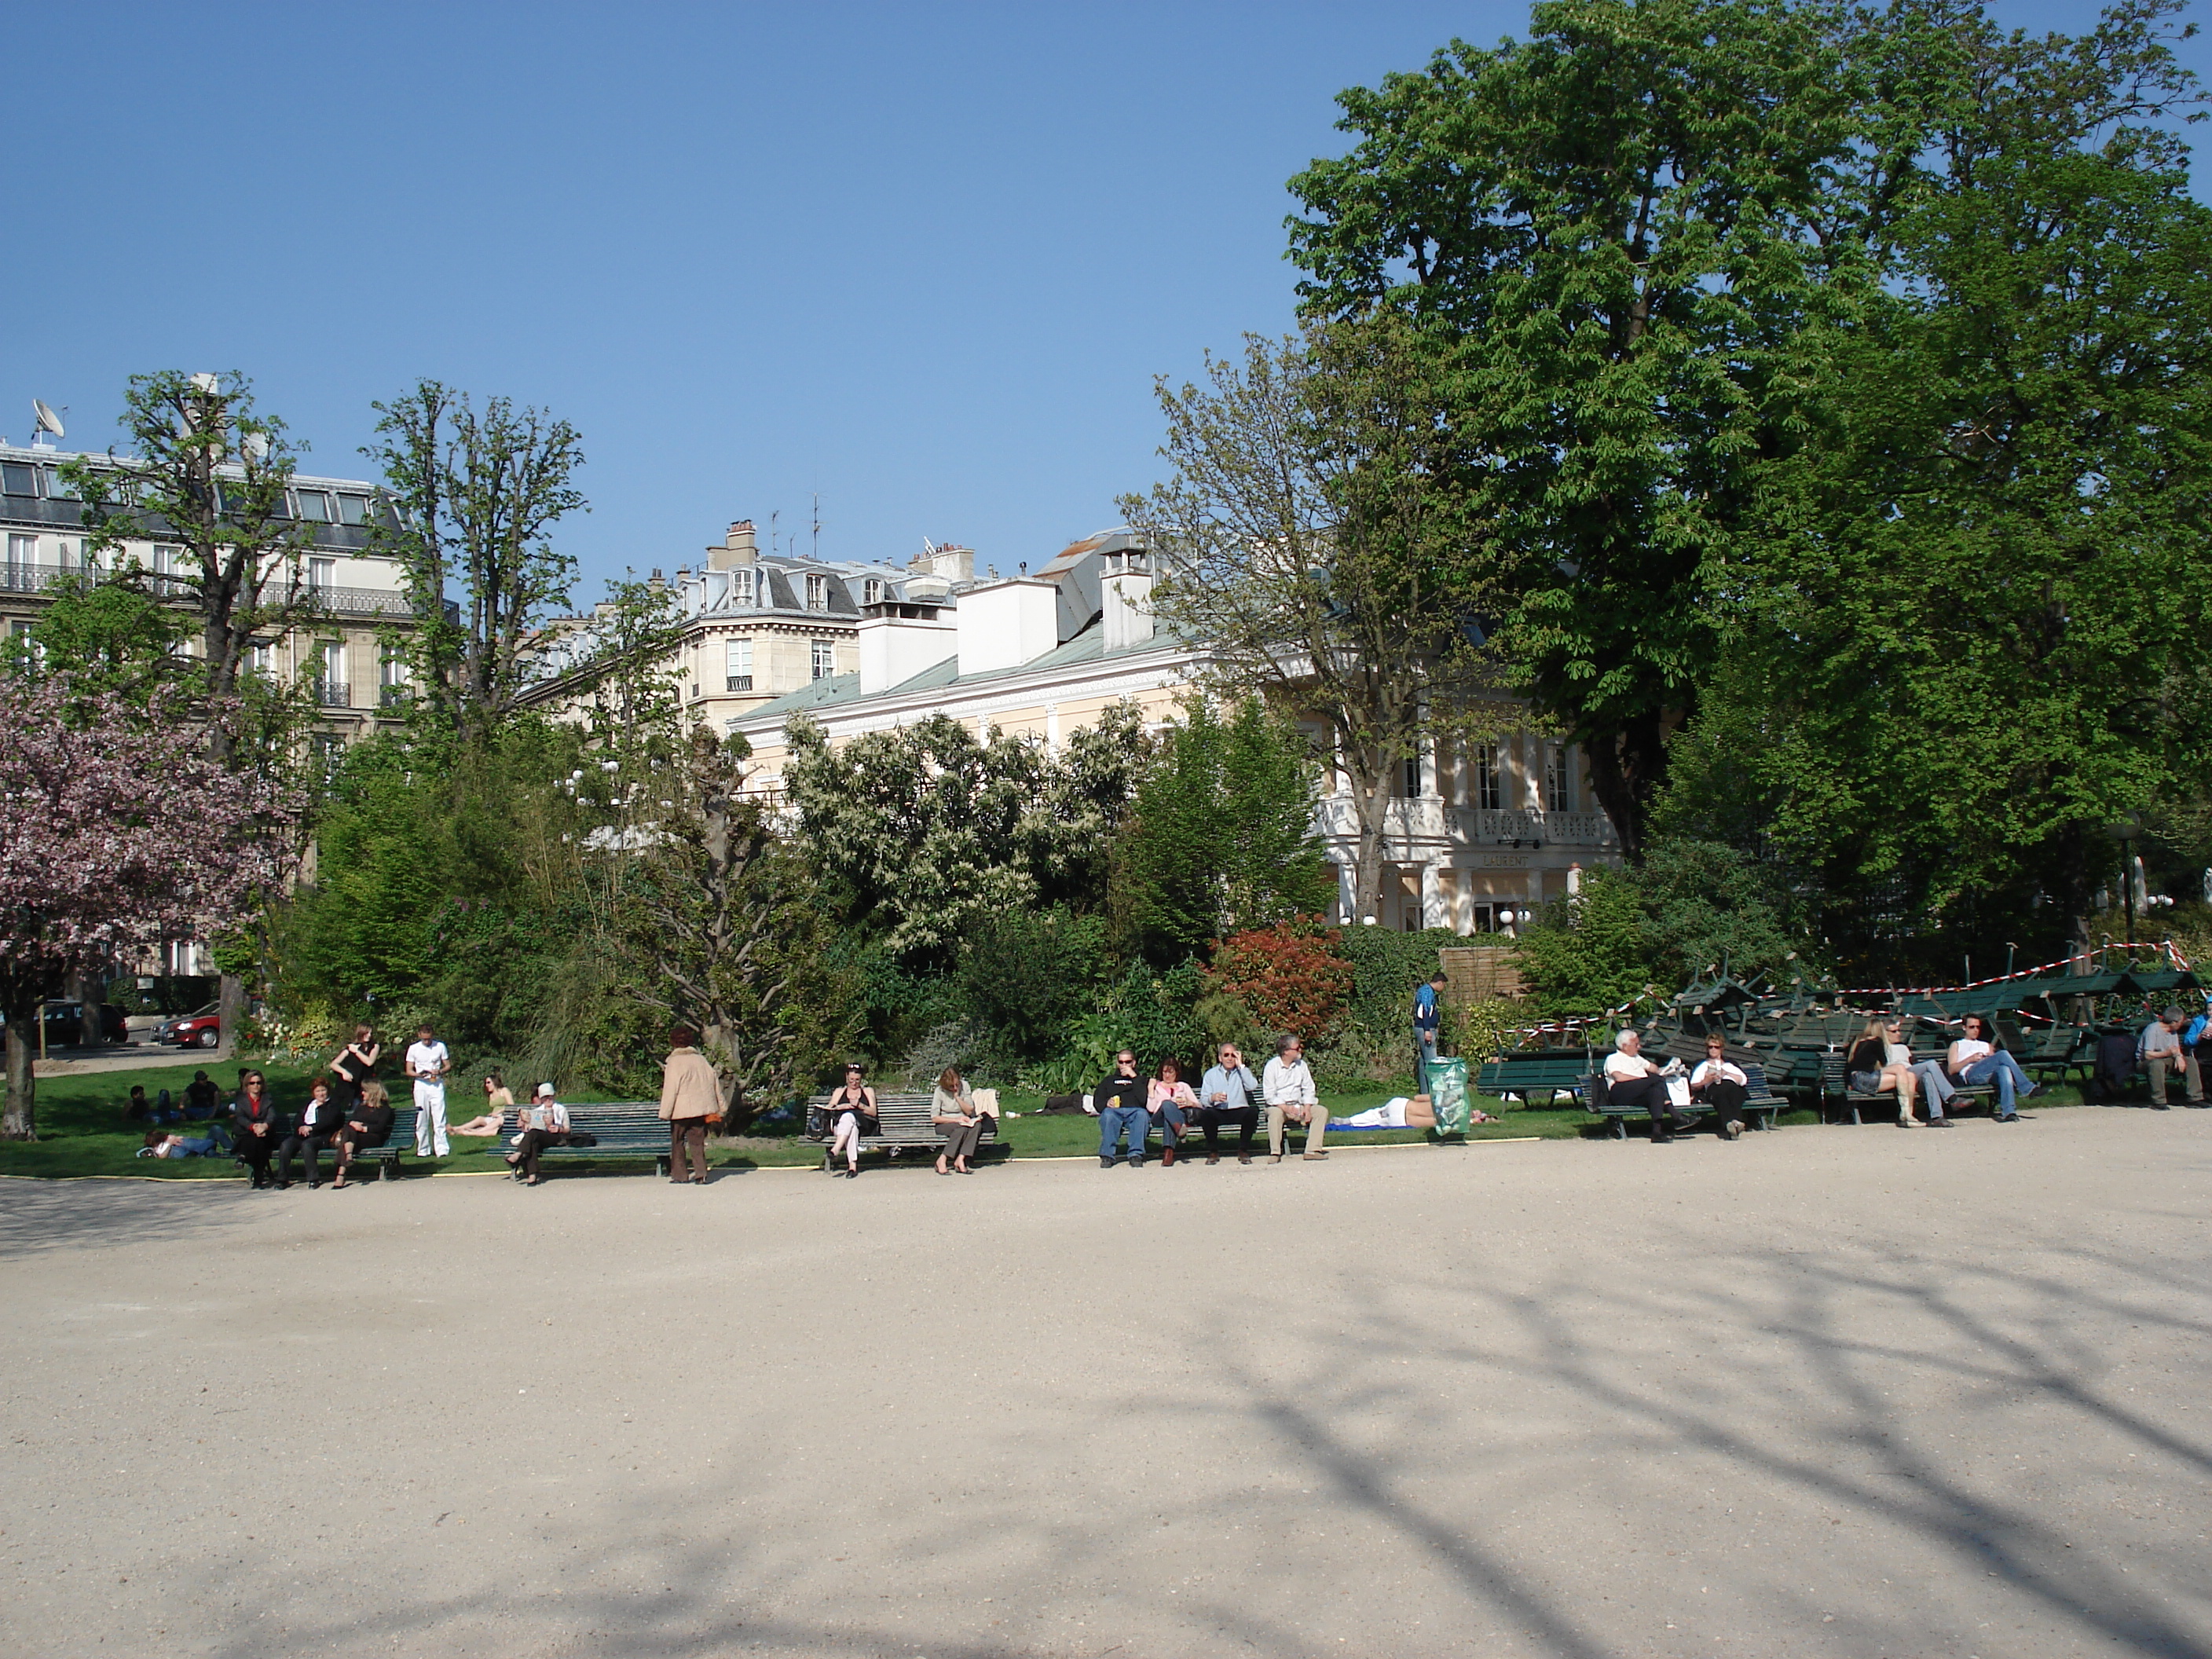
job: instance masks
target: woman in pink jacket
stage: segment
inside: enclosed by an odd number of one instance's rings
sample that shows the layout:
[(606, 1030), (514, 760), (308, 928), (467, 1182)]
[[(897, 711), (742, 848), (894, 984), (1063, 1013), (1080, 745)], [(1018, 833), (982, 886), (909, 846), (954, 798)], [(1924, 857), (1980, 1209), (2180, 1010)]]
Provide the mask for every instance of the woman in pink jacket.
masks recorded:
[[(670, 1175), (674, 1184), (707, 1184), (706, 1133), (709, 1119), (720, 1116), (722, 1107), (720, 1086), (712, 1065), (696, 1048), (697, 1033), (689, 1026), (678, 1025), (670, 1031), (672, 1051), (665, 1061), (659, 1115), (669, 1124), (671, 1134)], [(687, 1158), (691, 1174), (686, 1175)]]

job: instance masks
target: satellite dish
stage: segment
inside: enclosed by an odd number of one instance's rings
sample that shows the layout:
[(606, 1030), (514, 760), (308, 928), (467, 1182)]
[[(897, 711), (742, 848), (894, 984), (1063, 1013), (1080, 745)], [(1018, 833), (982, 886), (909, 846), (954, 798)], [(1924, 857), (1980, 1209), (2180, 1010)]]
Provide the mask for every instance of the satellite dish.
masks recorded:
[(266, 461), (270, 450), (270, 441), (265, 434), (256, 432), (246, 434), (241, 444), (246, 454), (257, 464)]
[(34, 429), (45, 431), (58, 438), (66, 435), (63, 422), (52, 408), (41, 400), (33, 398)]
[(189, 378), (194, 388), (205, 394), (213, 395), (219, 390), (219, 376), (210, 373), (203, 372), (194, 374)]

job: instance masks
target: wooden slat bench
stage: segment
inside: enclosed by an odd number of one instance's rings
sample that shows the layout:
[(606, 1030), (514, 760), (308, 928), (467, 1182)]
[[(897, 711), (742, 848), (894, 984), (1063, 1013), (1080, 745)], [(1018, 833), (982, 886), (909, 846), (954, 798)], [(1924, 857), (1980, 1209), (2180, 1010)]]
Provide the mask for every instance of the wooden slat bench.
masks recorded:
[(2095, 1070), (2095, 1043), (2084, 1025), (2063, 1024), (2043, 1029), (2026, 1030), (1999, 1020), (1998, 1028), (2022, 1069), (2039, 1082), (2069, 1081), (2069, 1074), (2078, 1070), (2085, 1085)]
[[(1747, 1097), (1742, 1114), (1754, 1128), (1771, 1131), (1777, 1113), (1789, 1109), (1789, 1102), (1772, 1091), (1761, 1063), (1732, 1060), (1745, 1073)], [(1613, 1103), (1609, 1097), (1598, 1103), (1595, 1083), (1601, 1074), (1592, 1070), (1578, 1080), (1575, 1093), (1585, 1110), (1610, 1121), (1615, 1139), (1627, 1139), (1626, 1119), (1648, 1119), (1646, 1107)], [(1717, 1109), (1693, 1102), (1690, 1107), (1674, 1109), (1703, 1119), (1717, 1115)]]
[[(373, 1162), (376, 1167), (376, 1178), (379, 1182), (396, 1176), (400, 1155), (414, 1151), (417, 1108), (410, 1106), (395, 1108), (391, 1134), (383, 1146), (361, 1148), (354, 1161), (356, 1165)], [(337, 1151), (333, 1145), (322, 1155), (335, 1159)]]
[[(1828, 1122), (1831, 1109), (1847, 1110), (1854, 1126), (1863, 1123), (1863, 1109), (1878, 1107), (1884, 1116), (1893, 1121), (1897, 1112), (1897, 1098), (1893, 1091), (1867, 1093), (1850, 1090), (1844, 1069), (1846, 1056), (1839, 1051), (1822, 1056), (1820, 1110), (1823, 1123)], [(1995, 1097), (1995, 1085), (1964, 1085), (1953, 1082), (1954, 1095), (1944, 1109), (1946, 1115), (1955, 1115), (1962, 1105), (1989, 1108)], [(1913, 1053), (1915, 1065), (1931, 1059), (1942, 1060), (1942, 1054)]]
[(1518, 1097), (1529, 1108), (1549, 1107), (1557, 1093), (1579, 1093), (1594, 1065), (1594, 1050), (1578, 1048), (1509, 1053), (1480, 1066), (1475, 1078), (1476, 1093), (1497, 1098)]
[[(592, 1103), (568, 1106), (571, 1134), (580, 1132), (594, 1136), (596, 1144), (587, 1146), (568, 1145), (548, 1146), (538, 1154), (541, 1164), (552, 1160), (623, 1162), (653, 1162), (656, 1174), (665, 1175), (669, 1168), (670, 1137), (668, 1124), (658, 1115), (658, 1103)], [(512, 1135), (501, 1135), (485, 1150), (504, 1157), (514, 1150)]]
[[(924, 1093), (897, 1093), (878, 1091), (877, 1130), (860, 1138), (860, 1149), (864, 1153), (882, 1149), (892, 1159), (906, 1150), (921, 1150), (934, 1155), (946, 1144), (944, 1131), (933, 1120), (930, 1095)], [(826, 1171), (833, 1167), (830, 1145), (835, 1128), (827, 1114), (828, 1095), (809, 1102), (805, 1139), (824, 1147), (823, 1167)], [(984, 1114), (976, 1149), (978, 1158), (987, 1149), (998, 1145), (998, 1118)]]

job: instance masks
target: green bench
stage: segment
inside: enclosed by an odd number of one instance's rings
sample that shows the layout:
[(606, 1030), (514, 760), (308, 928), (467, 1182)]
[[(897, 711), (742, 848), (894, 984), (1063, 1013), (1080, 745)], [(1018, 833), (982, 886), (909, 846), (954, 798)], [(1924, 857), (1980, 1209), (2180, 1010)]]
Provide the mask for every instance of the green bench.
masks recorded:
[[(395, 1108), (391, 1133), (382, 1146), (361, 1148), (355, 1158), (355, 1164), (374, 1163), (376, 1166), (376, 1178), (380, 1182), (396, 1175), (401, 1152), (413, 1151), (417, 1111), (416, 1107)], [(336, 1147), (328, 1148), (329, 1155), (335, 1158)]]
[[(1863, 1092), (1850, 1089), (1844, 1071), (1845, 1055), (1839, 1051), (1822, 1056), (1820, 1110), (1823, 1123), (1828, 1122), (1830, 1110), (1847, 1110), (1854, 1126), (1863, 1123), (1863, 1109), (1879, 1107), (1885, 1116), (1893, 1119), (1897, 1112), (1897, 1098), (1893, 1091)], [(1945, 1115), (1955, 1115), (1962, 1103), (1988, 1109), (1995, 1098), (1995, 1085), (1966, 1085), (1953, 1082), (1954, 1097), (1945, 1108)], [(1913, 1052), (1915, 1064), (1931, 1059), (1942, 1060), (1942, 1053)]]
[(2086, 1026), (2064, 1023), (2030, 1031), (2006, 1020), (1996, 1022), (2007, 1048), (2028, 1075), (2040, 1083), (2069, 1080), (2069, 1073), (2078, 1070), (2085, 1085), (2095, 1069), (2095, 1044)]
[(1507, 1053), (1478, 1068), (1475, 1085), (1477, 1093), (1496, 1098), (1519, 1097), (1526, 1107), (1549, 1106), (1558, 1093), (1582, 1093), (1598, 1051), (1586, 1048), (1562, 1049)]
[[(562, 1144), (547, 1146), (539, 1154), (540, 1162), (585, 1160), (611, 1162), (652, 1160), (657, 1174), (668, 1174), (671, 1145), (668, 1122), (659, 1116), (657, 1103), (618, 1103), (569, 1105), (570, 1134), (584, 1133), (594, 1138), (592, 1146)], [(504, 1157), (512, 1151), (512, 1137), (502, 1135), (484, 1150)]]
[[(1789, 1103), (1770, 1088), (1764, 1066), (1759, 1062), (1732, 1060), (1745, 1074), (1747, 1099), (1742, 1112), (1756, 1129), (1772, 1130), (1777, 1113), (1789, 1109)], [(1627, 1139), (1626, 1119), (1648, 1117), (1646, 1107), (1613, 1103), (1608, 1095), (1601, 1101), (1595, 1085), (1602, 1073), (1593, 1069), (1578, 1079), (1575, 1091), (1585, 1111), (1610, 1121), (1614, 1139)], [(1716, 1109), (1694, 1103), (1690, 1107), (1674, 1109), (1702, 1117), (1714, 1116)]]
[[(893, 1160), (905, 1151), (923, 1150), (933, 1156), (946, 1144), (943, 1129), (933, 1121), (930, 1094), (893, 1093), (878, 1091), (877, 1130), (861, 1136), (860, 1152), (884, 1151)], [(829, 1096), (809, 1102), (804, 1139), (823, 1146), (823, 1170), (834, 1167), (830, 1143), (835, 1132), (827, 1110)], [(976, 1155), (998, 1144), (998, 1118), (988, 1114), (982, 1116)]]

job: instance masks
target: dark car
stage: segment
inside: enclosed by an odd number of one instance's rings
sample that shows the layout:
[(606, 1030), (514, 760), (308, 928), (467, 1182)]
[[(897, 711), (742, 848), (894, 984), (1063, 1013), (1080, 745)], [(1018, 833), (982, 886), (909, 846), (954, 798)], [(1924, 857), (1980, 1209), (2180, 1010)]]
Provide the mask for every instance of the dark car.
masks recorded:
[[(41, 1015), (46, 1048), (82, 1046), (82, 1003), (53, 1000), (44, 1003)], [(128, 1029), (123, 1010), (112, 1003), (99, 1005), (103, 1042), (111, 1043), (128, 1042)]]
[(156, 1042), (186, 1047), (216, 1048), (220, 1042), (220, 1024), (217, 1003), (210, 1002), (195, 1012), (166, 1021), (156, 1031)]

